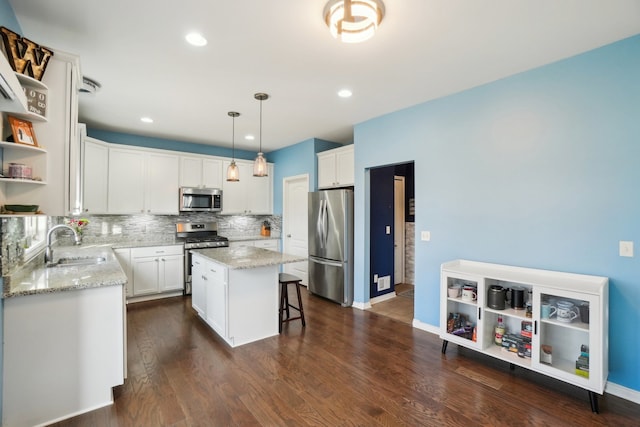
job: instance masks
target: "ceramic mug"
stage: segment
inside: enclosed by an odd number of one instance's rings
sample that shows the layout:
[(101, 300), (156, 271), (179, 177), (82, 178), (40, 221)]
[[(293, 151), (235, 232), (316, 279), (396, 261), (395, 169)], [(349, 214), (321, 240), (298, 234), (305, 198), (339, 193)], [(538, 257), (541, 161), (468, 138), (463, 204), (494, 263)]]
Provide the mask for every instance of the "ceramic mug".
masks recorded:
[(464, 288), (462, 291), (462, 299), (466, 301), (475, 301), (477, 297), (477, 295), (474, 289), (472, 288)]
[(460, 292), (461, 288), (458, 286), (453, 286), (448, 288), (448, 296), (451, 298), (456, 298), (460, 296)]
[(544, 319), (548, 319), (554, 315), (556, 314), (557, 309), (550, 304), (544, 302), (541, 306), (541, 318)]

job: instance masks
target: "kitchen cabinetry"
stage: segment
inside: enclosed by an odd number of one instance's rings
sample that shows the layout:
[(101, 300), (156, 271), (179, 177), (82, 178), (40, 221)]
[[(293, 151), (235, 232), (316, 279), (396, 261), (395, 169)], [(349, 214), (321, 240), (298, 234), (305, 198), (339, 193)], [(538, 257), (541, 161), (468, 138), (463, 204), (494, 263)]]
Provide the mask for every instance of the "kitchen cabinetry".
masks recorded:
[(167, 246), (132, 248), (131, 253), (133, 293), (134, 297), (156, 294), (172, 291), (182, 291), (184, 284), (184, 276), (183, 249), (182, 245), (171, 245)]
[(179, 156), (151, 151), (109, 147), (108, 180), (108, 212), (121, 214), (132, 213), (178, 214), (177, 200), (179, 177)]
[[(268, 177), (253, 177), (253, 163), (240, 161), (235, 161), (239, 169), (240, 180), (235, 182), (223, 181), (223, 214), (273, 214), (272, 198), (273, 186), (273, 174), (274, 168), (272, 163), (268, 164)], [(230, 161), (226, 160), (222, 164), (224, 172), (229, 167)]]
[(199, 268), (202, 273), (192, 275), (194, 296), (198, 287), (204, 291), (194, 299), (192, 294), (192, 305), (200, 317), (222, 338), (232, 347), (241, 345), (278, 334), (278, 265), (243, 269), (231, 269), (196, 252), (193, 253), (192, 262), (196, 272)]
[(354, 186), (354, 149), (352, 144), (347, 146), (325, 151), (317, 154), (318, 168), (318, 188), (322, 189), (326, 188), (350, 186)]
[(180, 156), (180, 186), (185, 187), (216, 188), (222, 188), (223, 178), (222, 159), (200, 157)]
[(106, 178), (108, 176), (109, 154), (109, 149), (107, 144), (101, 141), (87, 137), (82, 141), (83, 173), (83, 199), (83, 208), (84, 212), (95, 213), (108, 213), (107, 203), (108, 197), (108, 182)]
[(62, 419), (93, 410), (113, 403), (112, 388), (124, 383), (126, 335), (126, 311), (124, 307), (122, 286), (116, 285), (15, 297), (4, 299), (3, 335), (3, 403), (2, 426), (19, 426), (49, 425)]
[[(200, 257), (192, 257), (192, 306), (199, 316), (206, 320), (206, 288), (205, 283), (206, 279), (204, 275), (205, 269), (205, 261)], [(193, 280), (193, 278), (200, 278), (197, 280)]]
[(127, 278), (127, 282), (125, 286), (125, 294), (126, 298), (133, 297), (133, 274), (131, 262), (131, 248), (119, 248), (114, 250), (114, 254), (119, 263)]
[[(30, 112), (27, 106), (24, 113), (14, 111), (9, 107), (2, 110), (33, 122), (34, 132), (41, 152), (35, 146), (33, 151), (20, 151), (4, 148), (4, 162), (20, 162), (32, 167), (32, 174), (41, 178), (42, 182), (19, 180), (2, 180), (4, 201), (8, 204), (17, 204), (40, 205), (40, 210), (50, 215), (67, 215), (74, 204), (77, 183), (74, 179), (73, 170), (80, 161), (77, 143), (77, 89), (80, 78), (78, 57), (60, 52), (56, 52), (48, 64), (46, 72), (41, 82), (22, 76), (18, 77), (25, 85), (47, 94), (46, 109), (46, 117)], [(26, 98), (22, 92), (18, 97), (26, 102)], [(55, 171), (50, 167), (46, 165), (55, 165)], [(24, 106), (23, 102), (18, 102), (18, 106)], [(5, 134), (11, 129), (5, 129)]]
[[(597, 412), (597, 394), (603, 394), (608, 374), (608, 278), (602, 277), (549, 271), (460, 260), (441, 265), (441, 290), (440, 335), (444, 341), (442, 351), (446, 350), (449, 341), (519, 366), (541, 373), (588, 390), (593, 412)], [(527, 317), (528, 309), (512, 308), (508, 303), (505, 309), (490, 308), (488, 292), (500, 288), (519, 289), (524, 295), (531, 294), (529, 302), (531, 317)], [(456, 285), (476, 287), (477, 300), (464, 299), (459, 296), (449, 295), (448, 289)], [(495, 328), (501, 316), (507, 335), (500, 337), (501, 345), (496, 345)]]

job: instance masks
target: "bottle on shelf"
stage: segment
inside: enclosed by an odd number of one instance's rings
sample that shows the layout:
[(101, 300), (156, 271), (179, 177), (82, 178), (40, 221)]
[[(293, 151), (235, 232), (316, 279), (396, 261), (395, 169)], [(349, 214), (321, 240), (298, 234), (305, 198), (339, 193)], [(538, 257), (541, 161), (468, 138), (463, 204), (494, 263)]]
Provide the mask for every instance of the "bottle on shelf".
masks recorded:
[(499, 346), (502, 346), (502, 339), (506, 331), (505, 325), (504, 324), (502, 315), (498, 315), (498, 322), (495, 328), (495, 344)]

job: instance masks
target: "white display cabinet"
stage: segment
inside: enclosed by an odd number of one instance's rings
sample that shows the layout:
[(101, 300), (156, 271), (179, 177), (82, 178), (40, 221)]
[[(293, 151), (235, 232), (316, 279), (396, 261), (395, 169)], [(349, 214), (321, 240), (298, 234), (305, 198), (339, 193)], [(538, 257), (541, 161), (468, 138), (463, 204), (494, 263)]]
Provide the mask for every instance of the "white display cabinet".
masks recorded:
[[(441, 292), (440, 335), (443, 340), (442, 352), (446, 353), (449, 341), (510, 363), (511, 369), (517, 365), (588, 390), (592, 411), (598, 413), (597, 394), (603, 394), (608, 374), (608, 278), (602, 277), (460, 260), (441, 264)], [(526, 309), (519, 306), (515, 309), (507, 302), (504, 309), (490, 308), (488, 292), (492, 285), (510, 289), (519, 288), (528, 300)], [(448, 289), (455, 285), (471, 285), (477, 288), (477, 300), (465, 301), (461, 297), (449, 295)], [(496, 328), (500, 316), (505, 327), (504, 345), (496, 345)], [(463, 321), (452, 322), (454, 317)]]

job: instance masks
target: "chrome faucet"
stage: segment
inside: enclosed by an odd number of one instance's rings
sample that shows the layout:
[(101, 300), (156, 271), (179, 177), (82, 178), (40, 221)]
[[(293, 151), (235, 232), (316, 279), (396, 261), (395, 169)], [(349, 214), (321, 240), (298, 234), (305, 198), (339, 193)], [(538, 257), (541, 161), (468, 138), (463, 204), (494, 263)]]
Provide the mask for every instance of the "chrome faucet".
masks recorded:
[(71, 226), (64, 224), (60, 224), (51, 228), (47, 233), (46, 240), (45, 259), (45, 263), (53, 262), (53, 249), (51, 248), (52, 242), (51, 244), (51, 239), (53, 232), (57, 229), (65, 228), (71, 230), (74, 235), (74, 241), (76, 245), (81, 243), (80, 237), (77, 233)]

